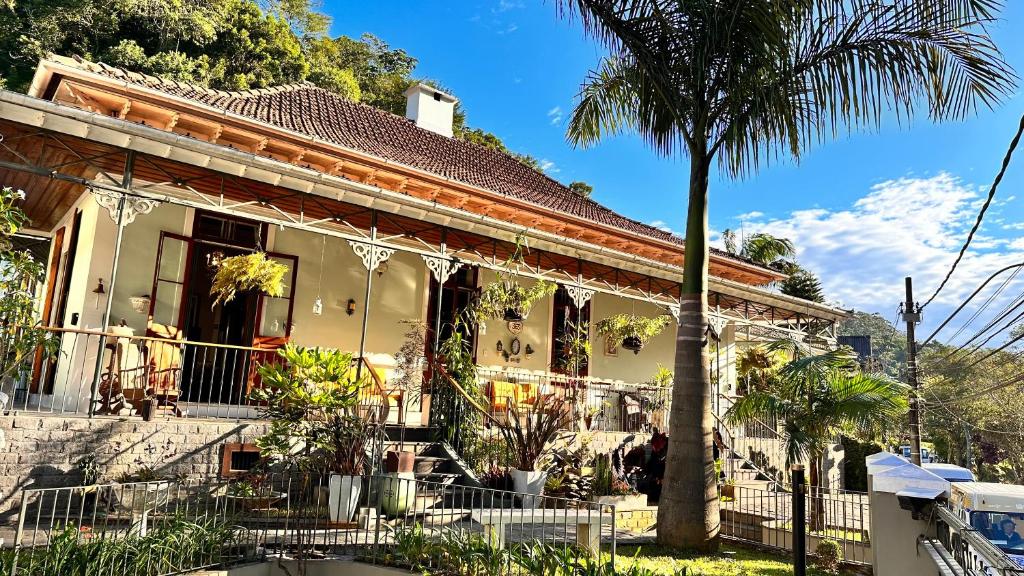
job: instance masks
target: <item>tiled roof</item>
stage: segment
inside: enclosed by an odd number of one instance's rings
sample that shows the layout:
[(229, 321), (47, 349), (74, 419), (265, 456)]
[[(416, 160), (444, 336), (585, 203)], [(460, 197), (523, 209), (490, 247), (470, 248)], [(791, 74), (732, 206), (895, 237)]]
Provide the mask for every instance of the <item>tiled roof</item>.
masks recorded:
[[(226, 92), (128, 71), (123, 69), (76, 59), (78, 66), (99, 74), (181, 97), (282, 128), (450, 179), (529, 202), (563, 213), (656, 239), (682, 245), (683, 239), (668, 232), (621, 215), (590, 199), (575, 193), (557, 181), (527, 166), (508, 154), (454, 138), (449, 138), (418, 127), (411, 120), (362, 104), (349, 101), (336, 94), (307, 83), (303, 83), (246, 91)], [(742, 260), (724, 252), (712, 249), (720, 255)]]

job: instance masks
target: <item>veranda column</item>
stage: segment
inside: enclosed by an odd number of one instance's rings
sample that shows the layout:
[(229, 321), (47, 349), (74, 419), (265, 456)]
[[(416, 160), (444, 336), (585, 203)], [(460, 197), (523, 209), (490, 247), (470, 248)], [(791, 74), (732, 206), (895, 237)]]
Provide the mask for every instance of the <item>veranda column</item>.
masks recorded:
[(117, 276), (117, 272), (125, 227), (133, 222), (138, 215), (150, 213), (159, 202), (154, 200), (138, 197), (131, 194), (135, 157), (135, 151), (127, 151), (120, 192), (94, 188), (89, 189), (99, 206), (106, 208), (111, 218), (117, 224), (111, 269), (107, 287), (108, 293), (101, 321), (101, 334), (99, 338), (94, 376), (90, 390), (88, 414), (91, 418), (95, 413), (98, 387), (102, 374), (106, 335), (110, 327), (110, 318)]
[(367, 272), (365, 288), (362, 321), (356, 377), (361, 377), (366, 349), (365, 348), (368, 324), (373, 272), (393, 255), (396, 250), (377, 245), (377, 213), (374, 209), (371, 216), (370, 241), (366, 242), (349, 240), (350, 245), (357, 256), (359, 256)]

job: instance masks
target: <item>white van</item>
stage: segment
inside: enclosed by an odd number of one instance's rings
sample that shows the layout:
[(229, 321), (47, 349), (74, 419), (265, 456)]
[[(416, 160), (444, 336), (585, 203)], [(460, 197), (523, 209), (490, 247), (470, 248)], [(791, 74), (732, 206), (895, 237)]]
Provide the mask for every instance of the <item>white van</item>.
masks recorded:
[(958, 516), (1011, 558), (1020, 566), (1024, 567), (1024, 486), (978, 482), (955, 482), (950, 484), (950, 495), (949, 506)]

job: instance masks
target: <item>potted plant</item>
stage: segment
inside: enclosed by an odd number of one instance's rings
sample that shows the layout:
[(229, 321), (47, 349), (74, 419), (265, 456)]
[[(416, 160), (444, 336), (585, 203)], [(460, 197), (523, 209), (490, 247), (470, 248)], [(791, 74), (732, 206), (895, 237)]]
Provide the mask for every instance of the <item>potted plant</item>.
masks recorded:
[(238, 292), (255, 291), (274, 297), (282, 296), (284, 288), (284, 277), (288, 270), (286, 266), (269, 258), (261, 250), (252, 253), (224, 258), (218, 265), (210, 291), (211, 296), (214, 296), (214, 305), (231, 301)]
[(227, 509), (232, 510), (240, 508), (248, 511), (269, 509), (285, 499), (287, 495), (283, 492), (275, 491), (266, 483), (267, 476), (259, 474), (251, 474), (231, 482), (227, 485), (224, 496), (227, 503)]
[(299, 347), (289, 344), (278, 351), (279, 361), (262, 364), (258, 370), (264, 386), (253, 391), (252, 398), (262, 406), (260, 414), (271, 422), (267, 432), (257, 440), (263, 456), (299, 472), (327, 474), (329, 515), (332, 522), (351, 522), (363, 487), (362, 476), (366, 470), (367, 454), (371, 441), (380, 432), (381, 424), (361, 416), (357, 406), (359, 393), (366, 383), (366, 376), (357, 376), (352, 355), (335, 350)]
[(600, 321), (596, 324), (598, 334), (606, 338), (620, 341), (622, 347), (637, 354), (645, 346), (649, 339), (661, 333), (670, 321), (670, 316), (662, 315), (652, 318), (645, 317), (630, 313), (615, 315)]
[(503, 420), (498, 419), (500, 433), (506, 443), (514, 466), (510, 473), (512, 478), (514, 491), (522, 495), (523, 507), (534, 507), (539, 503), (547, 478), (547, 472), (540, 464), (548, 454), (556, 437), (571, 424), (570, 408), (562, 399), (546, 403), (544, 407), (527, 414), (521, 414), (514, 402), (510, 407), (507, 417)]
[(525, 320), (535, 303), (554, 294), (558, 288), (555, 283), (541, 279), (536, 280), (532, 285), (525, 287), (518, 282), (518, 275), (515, 271), (523, 264), (523, 242), (517, 238), (515, 250), (496, 275), (496, 281), (483, 288), (471, 307), (470, 314), (477, 322), (489, 319), (501, 319), (509, 322)]

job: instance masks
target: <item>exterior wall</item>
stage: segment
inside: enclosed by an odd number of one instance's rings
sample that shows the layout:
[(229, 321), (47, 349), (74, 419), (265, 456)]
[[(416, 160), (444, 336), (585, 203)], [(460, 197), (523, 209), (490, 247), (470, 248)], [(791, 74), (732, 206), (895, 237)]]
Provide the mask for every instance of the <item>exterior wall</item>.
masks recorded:
[[(551, 369), (551, 342), (553, 306), (553, 297), (548, 297), (535, 304), (524, 322), (522, 331), (518, 336), (524, 352), (528, 343), (535, 351), (529, 358), (521, 351), (518, 362), (510, 360), (506, 361), (496, 349), (497, 341), (501, 341), (505, 350), (509, 350), (511, 341), (515, 336), (509, 331), (506, 323), (500, 319), (485, 321), (478, 334), (477, 360), (480, 365), (492, 367), (547, 371)], [(491, 271), (481, 271), (479, 285), (485, 286), (495, 281), (495, 273)], [(524, 286), (531, 286), (535, 282), (529, 279), (522, 278), (517, 281)]]
[[(160, 204), (150, 214), (139, 215), (133, 223), (125, 227), (113, 295), (110, 323), (116, 326), (123, 318), (138, 336), (146, 334), (147, 312), (137, 313), (131, 307), (129, 298), (134, 296), (151, 295), (157, 255), (162, 231), (185, 235), (191, 224), (194, 211), (178, 205)], [(105, 258), (108, 266), (113, 257), (113, 242), (116, 235), (116, 225), (108, 216), (107, 211), (102, 209), (99, 226), (106, 233), (109, 227), (110, 245), (96, 247), (101, 261)]]
[(5, 449), (0, 455), (0, 523), (10, 522), (16, 516), (18, 501), (13, 497), (17, 491), (30, 485), (34, 488), (73, 486), (80, 484), (81, 474), (76, 465), (85, 456), (95, 456), (102, 482), (114, 481), (120, 474), (136, 472), (142, 466), (149, 466), (163, 476), (184, 475), (194, 477), (216, 477), (220, 469), (223, 444), (227, 442), (251, 442), (265, 431), (265, 424), (258, 422), (218, 422), (191, 420), (159, 420), (147, 422), (106, 417), (95, 418), (19, 415), (0, 419), (0, 428), (6, 439)]
[[(356, 352), (359, 348), (363, 314), (367, 270), (345, 240), (327, 237), (324, 255), (322, 284), (320, 280), (320, 255), (324, 245), (324, 236), (300, 230), (285, 229), (276, 231), (273, 242), (273, 251), (299, 257), (293, 314), (292, 340), (298, 345), (327, 347)], [(429, 274), (422, 259), (416, 254), (397, 252), (388, 261), (387, 271), (381, 276), (374, 271), (369, 309), (366, 349), (376, 362), (386, 366), (401, 346), (406, 328), (402, 320), (425, 320)], [(313, 314), (312, 307), (318, 291), (318, 284), (324, 312), (319, 316)], [(356, 312), (350, 316), (345, 312), (349, 298), (356, 300)]]
[(604, 338), (597, 336), (595, 326), (598, 321), (622, 313), (631, 313), (651, 317), (668, 313), (664, 308), (645, 302), (637, 302), (607, 294), (596, 293), (591, 300), (591, 338), (593, 350), (590, 365), (590, 373), (591, 377), (637, 383), (649, 381), (656, 374), (658, 363), (671, 369), (674, 363), (675, 339), (677, 325), (674, 320), (666, 326), (662, 333), (650, 340), (638, 354), (619, 348), (616, 356), (610, 356), (605, 353), (605, 343)]

